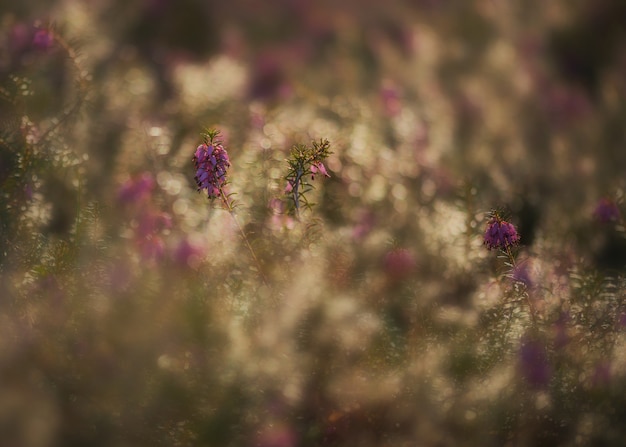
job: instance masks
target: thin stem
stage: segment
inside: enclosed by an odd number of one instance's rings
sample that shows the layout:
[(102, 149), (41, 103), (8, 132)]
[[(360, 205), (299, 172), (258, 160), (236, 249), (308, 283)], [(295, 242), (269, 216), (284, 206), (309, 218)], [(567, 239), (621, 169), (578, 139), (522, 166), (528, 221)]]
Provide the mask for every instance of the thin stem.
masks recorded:
[[(533, 324), (536, 324), (536, 317), (535, 310), (530, 298), (529, 294), (528, 294), (526, 285), (524, 283), (524, 288), (523, 295), (525, 296), (529, 309), (531, 317)], [(505, 252), (509, 259), (514, 272), (517, 267), (517, 263), (516, 265), (515, 259), (512, 253), (509, 245), (506, 245)]]
[(300, 217), (299, 191), (300, 181), (303, 174), (303, 169), (299, 168), (297, 171), (296, 176), (292, 185), (293, 200), (294, 200), (296, 218), (299, 219)]
[(252, 258), (255, 263), (260, 276), (263, 282), (266, 287), (271, 288), (264, 274), (259, 261), (254, 250), (251, 245), (246, 234), (238, 220), (235, 215), (233, 205), (232, 207), (232, 202), (229, 201), (222, 188), (220, 187), (219, 189), (222, 200), (233, 219), (236, 224), (243, 239), (250, 253)]

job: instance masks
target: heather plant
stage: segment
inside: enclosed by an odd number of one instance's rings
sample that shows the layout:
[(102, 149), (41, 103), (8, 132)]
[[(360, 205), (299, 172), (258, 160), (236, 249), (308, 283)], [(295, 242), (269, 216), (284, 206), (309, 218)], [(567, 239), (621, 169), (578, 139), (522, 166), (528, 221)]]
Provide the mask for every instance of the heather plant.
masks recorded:
[(324, 164), (325, 160), (332, 154), (329, 141), (321, 138), (319, 142), (315, 141), (309, 146), (298, 144), (294, 145), (291, 150), (290, 157), (287, 161), (289, 168), (288, 172), (285, 178), (287, 182), (285, 193), (287, 195), (289, 204), (288, 208), (289, 212), (300, 218), (302, 208), (311, 209), (312, 205), (307, 198), (307, 194), (313, 189), (313, 185), (308, 181), (308, 177), (315, 181), (315, 175), (321, 175), (326, 177), (330, 177)]
[[(500, 257), (504, 259), (504, 266), (508, 269), (504, 276), (512, 282), (513, 294), (520, 298), (524, 298), (528, 306), (528, 309), (533, 321), (536, 317), (531, 298), (528, 292), (528, 283), (523, 276), (524, 272), (523, 267), (518, 265), (513, 250), (520, 242), (520, 237), (514, 225), (501, 218), (499, 211), (493, 211), (487, 225), (484, 235), (484, 245), (490, 250), (495, 249), (499, 249), (501, 253)], [(511, 308), (509, 318), (510, 320), (515, 303), (510, 303)]]

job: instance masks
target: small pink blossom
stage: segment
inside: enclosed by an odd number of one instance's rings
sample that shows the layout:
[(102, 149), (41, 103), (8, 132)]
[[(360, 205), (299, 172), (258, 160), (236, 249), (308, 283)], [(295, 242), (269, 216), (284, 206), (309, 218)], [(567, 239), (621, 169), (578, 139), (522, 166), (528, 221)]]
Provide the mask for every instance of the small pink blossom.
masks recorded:
[(361, 210), (358, 215), (358, 220), (352, 230), (352, 237), (356, 242), (361, 241), (371, 232), (374, 227), (376, 221), (374, 213), (368, 210)]
[(176, 263), (184, 267), (196, 267), (199, 263), (205, 254), (205, 250), (201, 245), (189, 238), (181, 240), (174, 250), (173, 257)]
[(599, 201), (594, 210), (593, 215), (594, 219), (603, 224), (619, 221), (620, 217), (620, 211), (618, 207), (615, 202), (606, 198), (604, 198)]
[(317, 162), (319, 163), (313, 163), (311, 166), (311, 177), (313, 181), (314, 179), (316, 174), (319, 173), (325, 176), (326, 177), (330, 177), (323, 163), (321, 162)]
[(293, 182), (290, 180), (288, 180), (287, 185), (285, 187), (285, 193), (288, 194), (292, 192), (293, 190)]
[(137, 177), (130, 179), (123, 183), (121, 187), (118, 190), (118, 200), (122, 203), (127, 204), (143, 202), (148, 199), (154, 188), (155, 184), (152, 174), (146, 172)]
[(401, 111), (402, 106), (400, 98), (400, 94), (397, 87), (393, 82), (389, 80), (385, 80), (382, 86), (379, 94), (383, 107), (385, 114), (392, 117), (398, 115)]
[(33, 39), (33, 45), (37, 48), (43, 50), (48, 50), (53, 46), (54, 42), (54, 36), (49, 30), (43, 29), (38, 29), (35, 33)]
[(162, 212), (156, 212), (149, 210), (145, 210), (139, 219), (139, 223), (137, 227), (136, 234), (141, 238), (147, 238), (165, 229), (171, 228), (172, 224), (172, 220), (170, 215)]
[(414, 272), (416, 265), (415, 257), (413, 255), (409, 250), (397, 248), (391, 251), (386, 254), (383, 260), (383, 266), (387, 275), (391, 280), (400, 281), (408, 278)]

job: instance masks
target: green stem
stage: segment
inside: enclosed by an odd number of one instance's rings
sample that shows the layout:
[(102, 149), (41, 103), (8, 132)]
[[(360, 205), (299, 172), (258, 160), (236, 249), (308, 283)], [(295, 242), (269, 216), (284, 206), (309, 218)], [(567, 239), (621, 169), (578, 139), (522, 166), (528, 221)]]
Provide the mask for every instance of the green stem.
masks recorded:
[(246, 234), (238, 220), (235, 215), (233, 206), (231, 202), (229, 201), (222, 188), (220, 187), (219, 189), (222, 200), (233, 219), (236, 224), (244, 242), (248, 249), (260, 275), (263, 282), (266, 287), (270, 288), (268, 281), (264, 274), (259, 261), (254, 250), (251, 245)]
[(296, 176), (292, 185), (292, 190), (296, 217), (299, 221), (300, 217), (299, 193), (299, 188), (301, 179), (303, 174), (303, 169), (299, 168), (297, 171)]
[[(536, 324), (536, 316), (534, 306), (533, 306), (525, 284), (524, 285), (524, 289), (523, 293), (526, 299), (533, 324)], [(505, 252), (509, 259), (513, 270), (514, 272), (517, 266), (514, 257), (512, 253), (509, 245), (507, 245), (505, 251)]]

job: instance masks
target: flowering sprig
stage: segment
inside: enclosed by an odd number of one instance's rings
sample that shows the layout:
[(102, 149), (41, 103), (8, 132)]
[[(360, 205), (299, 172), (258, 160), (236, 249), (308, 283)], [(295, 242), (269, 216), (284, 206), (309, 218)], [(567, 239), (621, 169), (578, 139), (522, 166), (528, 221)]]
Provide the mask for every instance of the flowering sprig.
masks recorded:
[(294, 145), (291, 151), (290, 157), (287, 161), (289, 165), (289, 171), (285, 178), (287, 181), (285, 192), (290, 200), (292, 206), (291, 210), (296, 217), (299, 217), (302, 206), (309, 208), (312, 206), (307, 199), (306, 194), (313, 189), (313, 185), (308, 182), (308, 177), (314, 180), (316, 175), (320, 174), (326, 177), (330, 177), (325, 167), (324, 162), (331, 153), (329, 141), (325, 139), (318, 141), (313, 141), (311, 146), (300, 144)]
[(618, 223), (621, 221), (621, 214), (616, 202), (611, 199), (607, 198), (602, 198), (597, 204), (593, 212), (593, 218), (601, 224)]
[(265, 285), (269, 287), (267, 280), (264, 275), (258, 258), (243, 228), (236, 217), (235, 212), (234, 200), (231, 198), (232, 194), (227, 194), (224, 189), (228, 182), (227, 172), (230, 165), (230, 160), (227, 152), (220, 137), (220, 132), (215, 129), (207, 129), (202, 135), (203, 139), (203, 143), (198, 146), (193, 157), (194, 166), (196, 170), (195, 177), (198, 192), (206, 191), (207, 195), (209, 199), (220, 199), (224, 206), (231, 215), (237, 226), (244, 242), (246, 245)]
[(195, 180), (198, 187), (198, 191), (206, 190), (209, 199), (220, 198), (224, 197), (224, 201), (227, 202), (226, 197), (223, 193), (223, 188), (227, 183), (227, 171), (230, 166), (230, 160), (219, 136), (220, 132), (214, 129), (210, 129), (203, 133), (204, 142), (198, 146), (194, 155), (193, 160), (196, 171)]
[[(512, 248), (519, 244), (520, 237), (514, 225), (508, 222), (502, 218), (499, 212), (495, 210), (491, 212), (491, 216), (487, 223), (483, 238), (483, 244), (490, 250), (499, 248), (507, 259), (506, 266), (511, 269), (507, 276), (515, 279), (516, 272), (519, 271)], [(526, 299), (529, 309), (532, 321), (535, 322), (535, 311), (528, 292), (526, 283), (515, 280), (515, 290)], [(522, 287), (521, 291), (518, 287)]]

